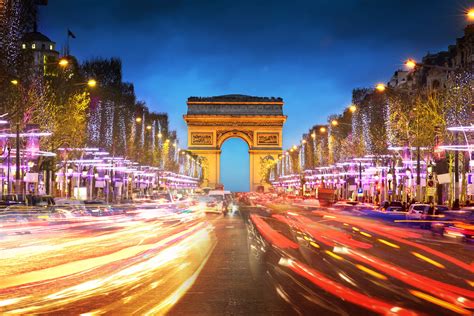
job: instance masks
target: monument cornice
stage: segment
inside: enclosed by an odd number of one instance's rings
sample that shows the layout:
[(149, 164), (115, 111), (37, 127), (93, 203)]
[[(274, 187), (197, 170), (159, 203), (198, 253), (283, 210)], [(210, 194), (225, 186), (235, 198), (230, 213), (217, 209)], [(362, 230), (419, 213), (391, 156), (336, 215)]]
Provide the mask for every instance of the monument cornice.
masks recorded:
[(189, 101), (188, 100), (187, 105), (236, 105), (279, 105), (283, 106), (285, 102), (278, 102), (280, 101), (274, 102), (253, 102), (225, 101)]
[(262, 122), (269, 123), (273, 123), (282, 124), (286, 121), (287, 117), (286, 115), (281, 115), (277, 116), (273, 115), (256, 115), (252, 116), (238, 115), (213, 115), (191, 114), (187, 114), (182, 116), (187, 123), (204, 123), (209, 122), (213, 123), (217, 122), (226, 123), (236, 122), (241, 123), (256, 123), (261, 124)]

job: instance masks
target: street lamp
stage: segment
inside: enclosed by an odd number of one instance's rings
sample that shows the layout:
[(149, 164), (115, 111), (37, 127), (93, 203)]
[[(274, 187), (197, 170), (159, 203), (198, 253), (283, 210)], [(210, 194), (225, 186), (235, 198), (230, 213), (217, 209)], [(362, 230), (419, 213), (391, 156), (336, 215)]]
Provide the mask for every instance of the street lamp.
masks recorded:
[(138, 123), (141, 123), (142, 122), (142, 118), (140, 117), (136, 117), (135, 121)]
[(415, 69), (415, 68), (417, 65), (416, 61), (413, 59), (407, 59), (409, 60), (405, 61), (405, 65), (407, 69), (411, 70)]
[(316, 133), (313, 132), (311, 135), (311, 136), (314, 140), (316, 137)]
[(336, 120), (332, 120), (331, 123), (331, 125), (335, 127), (339, 125), (344, 125), (352, 127), (352, 125), (347, 123), (340, 122)]
[(17, 85), (18, 85), (19, 81), (16, 79), (14, 79), (10, 81), (12, 83), (10, 84)]
[(387, 89), (386, 88), (385, 84), (381, 83), (378, 83), (375, 88), (378, 92), (383, 92)]
[(327, 131), (326, 127), (322, 126), (324, 127), (320, 127), (319, 131), (321, 132), (319, 133), (325, 133)]
[(152, 126), (151, 125), (147, 125), (146, 128), (147, 130), (151, 130), (152, 128)]
[(352, 104), (352, 105), (349, 106), (349, 110), (352, 114), (353, 113), (357, 110), (357, 107), (356, 106)]
[(65, 58), (61, 58), (58, 63), (59, 66), (63, 67), (67, 67), (69, 65), (69, 61)]
[(454, 71), (455, 69), (456, 68), (443, 66), (437, 65), (433, 65), (429, 64), (419, 63), (415, 60), (411, 58), (409, 59), (407, 59), (404, 64), (407, 69), (411, 71), (414, 70), (415, 70), (416, 67), (421, 67), (438, 69), (446, 71)]
[(474, 8), (472, 8), (468, 10), (466, 14), (468, 20), (470, 21), (474, 21)]
[(91, 87), (95, 87), (97, 85), (97, 81), (93, 79), (89, 79), (87, 83), (88, 86)]

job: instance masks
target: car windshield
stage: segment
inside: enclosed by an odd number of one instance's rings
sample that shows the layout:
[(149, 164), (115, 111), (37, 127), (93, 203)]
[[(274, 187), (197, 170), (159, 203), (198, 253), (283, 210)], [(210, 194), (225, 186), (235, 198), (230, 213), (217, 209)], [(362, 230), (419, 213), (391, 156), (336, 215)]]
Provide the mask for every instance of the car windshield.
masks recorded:
[(422, 205), (417, 205), (412, 208), (415, 210), (423, 210), (428, 206)]

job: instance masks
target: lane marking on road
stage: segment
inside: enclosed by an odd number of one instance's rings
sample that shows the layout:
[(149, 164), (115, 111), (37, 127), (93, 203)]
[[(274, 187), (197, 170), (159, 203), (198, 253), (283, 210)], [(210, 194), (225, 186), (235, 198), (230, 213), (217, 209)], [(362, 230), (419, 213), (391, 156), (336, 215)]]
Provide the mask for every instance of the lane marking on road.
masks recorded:
[(426, 293), (414, 290), (410, 290), (410, 293), (415, 296), (442, 307), (445, 308), (462, 315), (471, 315), (471, 312), (465, 309), (459, 307), (450, 303), (427, 294)]
[(328, 250), (325, 251), (325, 252), (332, 257), (338, 260), (344, 260), (343, 257), (340, 256)]
[(367, 273), (368, 274), (379, 279), (386, 280), (387, 280), (387, 278), (386, 276), (379, 273), (362, 265), (356, 264), (356, 267), (360, 270)]
[(420, 254), (416, 252), (411, 252), (412, 254), (418, 258), (439, 268), (445, 269), (445, 266), (438, 262), (434, 260)]
[(397, 245), (387, 241), (383, 239), (378, 239), (378, 241), (388, 246), (399, 249), (401, 247)]

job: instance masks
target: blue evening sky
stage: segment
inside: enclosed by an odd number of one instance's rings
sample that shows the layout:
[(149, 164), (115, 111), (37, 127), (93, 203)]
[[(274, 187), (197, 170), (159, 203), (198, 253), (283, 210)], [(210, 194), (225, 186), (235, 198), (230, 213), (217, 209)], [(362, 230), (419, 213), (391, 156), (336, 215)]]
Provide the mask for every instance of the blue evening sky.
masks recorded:
[[(68, 27), (78, 38), (71, 41), (71, 53), (82, 61), (94, 57), (118, 57), (122, 58), (124, 80), (133, 82), (139, 99), (146, 101), (151, 110), (169, 113), (171, 128), (177, 130), (181, 144), (186, 144), (186, 126), (181, 116), (186, 112), (186, 99), (190, 96), (211, 96), (227, 94), (241, 94), (282, 97), (285, 101), (284, 112), (289, 117), (283, 131), (285, 148), (297, 143), (305, 132), (314, 124), (326, 122), (328, 115), (341, 112), (350, 103), (352, 88), (369, 87), (380, 81), (386, 82), (408, 56), (419, 59), (428, 52), (444, 50), (462, 35), (466, 23), (462, 12), (474, 4), (472, 0), (297, 0), (241, 0), (237, 1), (209, 0), (49, 0), (49, 4), (40, 11), (40, 30), (61, 46), (65, 41)], [(240, 150), (240, 155), (226, 155), (223, 159), (231, 165), (242, 163), (247, 150)], [(248, 177), (236, 181), (237, 189), (247, 185)], [(239, 142), (231, 141), (232, 146), (237, 151)]]

